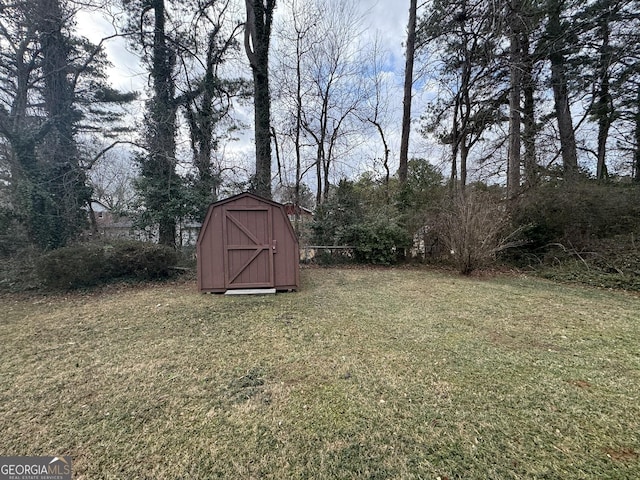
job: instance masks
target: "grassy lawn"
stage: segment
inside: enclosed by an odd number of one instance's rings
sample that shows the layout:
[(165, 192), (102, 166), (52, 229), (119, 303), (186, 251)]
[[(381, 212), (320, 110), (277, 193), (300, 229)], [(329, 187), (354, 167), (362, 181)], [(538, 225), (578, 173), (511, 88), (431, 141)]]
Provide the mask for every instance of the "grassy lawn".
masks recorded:
[(640, 296), (515, 277), (478, 279), (410, 269), (368, 270), (315, 269), (302, 271), (302, 292), (264, 297), (229, 297), (199, 294), (193, 282), (115, 289), (84, 295), (0, 298), (0, 455), (72, 455), (75, 479), (276, 478), (347, 479), (351, 478), (502, 479), (633, 479), (640, 478)]

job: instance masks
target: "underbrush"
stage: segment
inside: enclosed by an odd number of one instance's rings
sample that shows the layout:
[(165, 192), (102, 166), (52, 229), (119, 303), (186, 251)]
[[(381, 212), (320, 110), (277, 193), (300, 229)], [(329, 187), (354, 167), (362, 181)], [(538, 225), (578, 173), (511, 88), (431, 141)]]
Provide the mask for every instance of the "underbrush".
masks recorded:
[(585, 181), (572, 186), (551, 184), (544, 185), (528, 193), (515, 211), (514, 222), (525, 228), (526, 245), (510, 254), (508, 261), (517, 266), (531, 268), (545, 278), (586, 284), (599, 287), (632, 290), (640, 290), (640, 201), (640, 189), (633, 185), (611, 183), (603, 184)]
[(548, 247), (543, 257), (538, 259), (537, 265), (532, 264), (535, 271), (542, 277), (556, 281), (580, 283), (597, 287), (640, 291), (640, 248), (635, 235), (621, 235), (610, 238), (594, 240), (589, 245), (579, 249), (569, 248), (561, 244), (555, 244)]
[(20, 249), (14, 249), (10, 255), (4, 255), (0, 257), (0, 292), (9, 292), (13, 293), (29, 291), (37, 289), (41, 282), (37, 274), (36, 262), (40, 255), (39, 251), (31, 247), (27, 247)]
[(193, 255), (179, 253), (169, 247), (149, 243), (126, 240), (111, 240), (105, 241), (79, 243), (47, 252), (43, 252), (33, 247), (16, 248), (10, 255), (4, 256), (0, 262), (0, 292), (12, 292), (70, 290), (123, 281), (134, 282), (155, 280), (168, 278), (179, 272), (188, 272), (192, 270)]
[(177, 264), (177, 255), (174, 249), (165, 246), (148, 243), (125, 240), (119, 240), (110, 242), (82, 243), (54, 250), (43, 255), (37, 262), (39, 276), (44, 286), (53, 289), (72, 289), (100, 284), (123, 278), (142, 280), (149, 280), (168, 277), (171, 272), (171, 268)]

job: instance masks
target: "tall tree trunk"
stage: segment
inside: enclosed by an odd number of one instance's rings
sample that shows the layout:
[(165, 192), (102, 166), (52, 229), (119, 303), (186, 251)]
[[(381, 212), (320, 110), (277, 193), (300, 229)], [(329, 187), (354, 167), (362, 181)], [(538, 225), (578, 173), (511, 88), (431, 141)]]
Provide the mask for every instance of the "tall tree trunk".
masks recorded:
[(523, 113), (522, 117), (523, 129), (522, 142), (524, 146), (524, 155), (523, 159), (525, 179), (525, 183), (528, 188), (536, 184), (538, 173), (536, 158), (536, 151), (535, 140), (537, 131), (536, 127), (535, 112), (535, 84), (533, 72), (533, 59), (530, 51), (529, 34), (525, 33), (522, 37), (523, 71), (522, 80), (524, 98)]
[(406, 183), (408, 171), (408, 152), (411, 123), (411, 113), (413, 74), (415, 52), (416, 32), (417, 0), (410, 0), (409, 17), (407, 34), (404, 85), (402, 129), (398, 175), (401, 183)]
[(455, 191), (457, 187), (458, 175), (457, 159), (460, 145), (460, 132), (458, 119), (460, 106), (460, 95), (458, 91), (455, 96), (455, 102), (453, 112), (451, 135), (451, 161), (450, 184), (450, 190)]
[(319, 143), (317, 149), (316, 172), (316, 181), (317, 185), (316, 194), (316, 205), (321, 205), (323, 201), (322, 192), (322, 163), (321, 159), (322, 147)]
[(460, 146), (460, 191), (464, 192), (466, 187), (467, 181), (467, 169), (469, 153), (470, 149), (466, 142), (465, 143), (464, 139)]
[(148, 178), (156, 178), (157, 182), (147, 201), (147, 207), (158, 213), (159, 244), (175, 247), (176, 227), (175, 213), (168, 209), (168, 204), (175, 198), (175, 191), (178, 186), (176, 181), (175, 164), (176, 142), (175, 144), (176, 126), (175, 84), (172, 73), (175, 62), (175, 56), (166, 35), (165, 24), (166, 14), (164, 0), (151, 0), (154, 14), (154, 31), (151, 76), (153, 84), (153, 97), (150, 102), (150, 121), (148, 137), (149, 161), (143, 166), (141, 174)]
[(270, 105), (268, 62), (269, 45), (273, 12), (276, 4), (275, 0), (246, 0), (247, 20), (245, 31), (245, 49), (253, 72), (254, 86), (255, 143), (256, 149), (256, 171), (254, 179), (255, 192), (267, 198), (271, 198), (271, 162)]
[(578, 168), (576, 140), (571, 115), (566, 74), (565, 59), (563, 52), (564, 44), (563, 36), (567, 33), (562, 31), (560, 17), (563, 0), (550, 0), (548, 31), (552, 40), (549, 55), (551, 66), (551, 80), (554, 97), (554, 104), (560, 138), (560, 144), (565, 180), (570, 181), (577, 179)]
[(206, 60), (204, 76), (196, 83), (194, 89), (186, 92), (176, 99), (181, 101), (184, 105), (186, 118), (188, 122), (193, 156), (193, 160), (197, 175), (193, 184), (198, 204), (196, 219), (202, 221), (210, 203), (217, 200), (220, 183), (220, 172), (214, 168), (212, 158), (217, 142), (215, 133), (216, 126), (228, 112), (229, 104), (225, 107), (224, 102), (216, 109), (216, 104), (225, 94), (229, 103), (229, 96), (235, 95), (238, 91), (238, 87), (234, 85), (228, 88), (218, 76), (217, 68), (224, 60), (225, 55), (233, 39), (227, 39), (221, 44), (221, 24), (210, 26), (206, 50)]
[(640, 86), (638, 86), (636, 105), (635, 124), (635, 129), (634, 133), (635, 139), (634, 162), (633, 168), (634, 172), (633, 178), (634, 182), (640, 184)]
[(280, 149), (276, 132), (274, 127), (270, 127), (271, 129), (271, 138), (273, 138), (274, 145), (275, 151), (276, 165), (278, 181), (281, 186), (283, 184), (282, 173), (282, 165), (280, 155)]
[(520, 187), (521, 147), (521, 108), (522, 72), (523, 68), (521, 38), (521, 4), (519, 0), (511, 0), (509, 11), (509, 38), (510, 42), (509, 59), (510, 80), (509, 103), (509, 140), (507, 174), (507, 198), (512, 199), (518, 195)]
[(560, 138), (561, 155), (563, 162), (563, 167), (566, 180), (572, 181), (576, 179), (578, 168), (576, 143), (569, 103), (567, 83), (564, 71), (564, 60), (559, 60), (552, 63), (552, 78), (554, 98), (555, 110)]
[(596, 107), (596, 115), (598, 119), (597, 173), (596, 174), (598, 180), (603, 180), (607, 178), (608, 174), (606, 164), (606, 146), (610, 128), (612, 121), (612, 102), (609, 88), (610, 38), (609, 15), (603, 14), (600, 19), (599, 31), (602, 41), (598, 63), (598, 68), (597, 72), (599, 85), (598, 97)]
[(389, 183), (390, 179), (389, 156), (390, 152), (386, 138), (381, 124), (376, 120), (372, 120), (368, 120), (375, 126), (377, 130), (383, 145), (384, 152), (383, 161), (383, 167), (385, 170), (384, 184), (385, 186), (385, 195), (387, 202), (389, 199)]
[(199, 103), (195, 99), (191, 105), (185, 105), (185, 115), (188, 122), (191, 136), (191, 145), (197, 177), (194, 185), (201, 208), (198, 209), (197, 220), (202, 221), (209, 204), (217, 199), (218, 178), (212, 171), (212, 162), (214, 114), (211, 95), (206, 87)]
[(322, 108), (320, 114), (319, 124), (320, 128), (319, 135), (317, 139), (317, 178), (318, 182), (317, 203), (319, 205), (327, 200), (329, 187), (329, 174), (330, 170), (329, 165), (330, 159), (327, 158), (327, 153), (325, 147), (325, 143), (327, 139), (328, 129), (329, 103), (329, 95), (328, 91), (330, 87), (327, 85), (323, 93), (322, 104)]
[(255, 183), (256, 193), (266, 198), (271, 198), (271, 147), (270, 124), (270, 103), (268, 79), (268, 75), (264, 70), (260, 72), (254, 70), (255, 100), (255, 133), (256, 155), (256, 166)]
[(80, 114), (74, 107), (74, 94), (73, 87), (68, 77), (71, 63), (69, 42), (63, 32), (65, 20), (60, 0), (39, 0), (38, 5), (40, 40), (42, 51), (42, 68), (44, 79), (44, 101), (48, 116), (53, 125), (43, 144), (47, 155), (43, 157), (40, 182), (45, 185), (48, 193), (48, 199), (39, 193), (42, 208), (40, 221), (48, 228), (39, 228), (44, 238), (40, 240), (41, 244), (46, 242), (46, 246), (54, 248), (64, 245), (79, 232), (86, 222), (85, 209), (90, 202), (91, 192), (86, 183), (86, 175), (80, 167), (76, 142), (76, 124), (80, 118)]
[(294, 143), (296, 164), (296, 173), (294, 189), (294, 228), (297, 235), (300, 235), (300, 210), (302, 173), (302, 158), (300, 140), (301, 142), (302, 126), (302, 56), (301, 45), (302, 39), (299, 32), (296, 38), (296, 118)]
[(323, 198), (325, 200), (329, 197), (330, 185), (330, 161), (331, 155), (329, 154), (325, 156), (323, 163), (323, 174), (324, 178), (323, 187)]
[(468, 157), (471, 145), (470, 138), (472, 134), (470, 124), (472, 113), (471, 97), (470, 93), (472, 70), (473, 67), (471, 53), (465, 42), (464, 62), (463, 62), (461, 79), (460, 92), (461, 97), (460, 106), (461, 111), (460, 116), (460, 136), (459, 140), (460, 162), (460, 191), (464, 193), (467, 183), (467, 175)]

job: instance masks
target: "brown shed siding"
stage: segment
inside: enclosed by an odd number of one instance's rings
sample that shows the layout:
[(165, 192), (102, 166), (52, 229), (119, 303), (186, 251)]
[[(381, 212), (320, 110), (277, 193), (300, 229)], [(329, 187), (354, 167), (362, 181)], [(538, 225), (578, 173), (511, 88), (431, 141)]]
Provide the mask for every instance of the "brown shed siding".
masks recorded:
[(248, 193), (244, 193), (213, 204), (209, 208), (197, 241), (198, 287), (202, 292), (223, 292), (229, 289), (248, 288), (275, 288), (279, 290), (297, 290), (299, 285), (298, 244), (296, 236), (282, 205)]

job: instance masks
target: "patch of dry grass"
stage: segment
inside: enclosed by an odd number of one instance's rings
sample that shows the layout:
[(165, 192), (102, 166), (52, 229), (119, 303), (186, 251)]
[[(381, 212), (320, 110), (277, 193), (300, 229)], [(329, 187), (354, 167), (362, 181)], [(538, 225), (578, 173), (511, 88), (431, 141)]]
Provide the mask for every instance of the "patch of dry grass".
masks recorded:
[(0, 318), (0, 452), (17, 455), (62, 454), (74, 457), (74, 478), (416, 478), (640, 478), (640, 322), (640, 298), (627, 294), (572, 287), (528, 278), (469, 279), (411, 269), (365, 270), (304, 270), (302, 292), (264, 297), (229, 297), (198, 294), (193, 283), (151, 286), (64, 297), (3, 297)]

